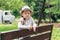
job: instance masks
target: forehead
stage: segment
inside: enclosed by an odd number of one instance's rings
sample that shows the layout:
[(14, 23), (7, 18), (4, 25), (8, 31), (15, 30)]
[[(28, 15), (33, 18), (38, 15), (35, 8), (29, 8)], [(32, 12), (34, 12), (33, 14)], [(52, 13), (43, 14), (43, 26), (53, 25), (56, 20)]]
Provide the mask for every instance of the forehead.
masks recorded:
[(30, 12), (30, 10), (25, 10), (22, 12)]

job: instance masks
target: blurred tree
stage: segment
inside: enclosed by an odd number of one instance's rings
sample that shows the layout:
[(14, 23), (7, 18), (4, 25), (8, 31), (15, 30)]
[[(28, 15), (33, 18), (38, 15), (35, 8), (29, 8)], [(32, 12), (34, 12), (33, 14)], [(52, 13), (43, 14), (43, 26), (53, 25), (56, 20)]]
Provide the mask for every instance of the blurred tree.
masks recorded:
[(19, 11), (20, 11), (23, 5), (24, 5), (26, 4), (22, 1), (24, 0), (0, 0), (0, 10), (11, 10), (13, 15), (15, 15), (17, 17), (19, 15)]
[[(21, 10), (22, 6), (26, 5), (30, 6), (33, 11), (33, 16), (32, 14), (33, 18), (36, 18), (37, 19), (39, 14), (37, 13), (41, 13), (42, 8), (41, 8), (43, 1), (44, 0), (0, 0), (0, 10), (11, 10), (13, 15), (15, 15), (17, 18), (19, 15), (19, 11)], [(49, 20), (50, 19), (54, 20), (51, 18), (52, 15), (53, 13), (53, 15), (57, 14), (59, 14), (55, 16), (58, 18), (56, 18), (57, 20), (60, 15), (60, 0), (49, 0), (51, 1), (47, 0), (46, 1), (46, 3), (44, 5), (46, 6), (44, 7), (42, 13), (43, 11), (43, 15), (40, 15), (43, 17), (41, 18), (45, 20), (47, 17), (48, 19), (47, 15), (49, 14), (50, 16)], [(48, 8), (48, 6), (49, 6), (49, 7)]]
[[(59, 15), (60, 15), (60, 0), (53, 0), (55, 1), (51, 0), (50, 0), (50, 4), (54, 5), (56, 5), (51, 8), (49, 8), (51, 13), (54, 15), (52, 16), (51, 14), (52, 18), (51, 19), (56, 22), (57, 22), (58, 19), (58, 15)], [(57, 16), (56, 14), (57, 14), (58, 14)], [(54, 18), (53, 19), (53, 17), (54, 17)]]

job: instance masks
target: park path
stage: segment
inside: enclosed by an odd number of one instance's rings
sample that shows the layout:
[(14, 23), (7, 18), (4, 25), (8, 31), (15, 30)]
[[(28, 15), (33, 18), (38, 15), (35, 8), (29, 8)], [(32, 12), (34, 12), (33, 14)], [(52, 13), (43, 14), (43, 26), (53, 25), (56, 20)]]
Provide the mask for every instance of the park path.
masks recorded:
[(43, 23), (39, 24), (42, 25), (53, 24), (54, 27), (60, 28), (60, 23)]

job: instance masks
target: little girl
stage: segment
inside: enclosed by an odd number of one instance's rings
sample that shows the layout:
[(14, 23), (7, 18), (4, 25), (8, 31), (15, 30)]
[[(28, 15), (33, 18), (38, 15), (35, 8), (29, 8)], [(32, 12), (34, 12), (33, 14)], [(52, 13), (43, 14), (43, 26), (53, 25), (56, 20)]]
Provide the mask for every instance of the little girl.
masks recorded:
[(32, 18), (31, 15), (32, 15), (32, 11), (29, 6), (24, 6), (20, 12), (22, 17), (20, 19), (18, 23), (18, 28), (21, 29), (26, 29), (33, 30), (35, 33), (36, 29), (36, 24)]
[(18, 23), (18, 28), (21, 29), (29, 29), (29, 30), (33, 29), (33, 31), (36, 31), (36, 25), (34, 21), (31, 16), (32, 14), (32, 9), (31, 11), (30, 7), (26, 6), (24, 6), (21, 11), (22, 12), (20, 12), (22, 17), (20, 19)]

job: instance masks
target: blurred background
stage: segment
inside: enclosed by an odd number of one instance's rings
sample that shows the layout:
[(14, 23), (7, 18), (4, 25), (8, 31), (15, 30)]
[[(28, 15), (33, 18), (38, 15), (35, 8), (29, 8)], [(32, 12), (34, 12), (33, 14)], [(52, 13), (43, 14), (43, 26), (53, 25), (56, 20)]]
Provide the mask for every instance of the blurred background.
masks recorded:
[[(60, 0), (44, 0), (46, 1), (42, 0), (0, 0), (0, 32), (12, 30), (17, 29), (18, 26), (17, 26), (20, 16), (21, 16), (19, 12), (20, 12), (20, 11), (24, 5), (28, 5), (33, 11), (32, 17), (34, 18), (36, 23), (38, 23), (38, 19), (42, 19), (39, 21), (41, 24), (45, 24), (52, 23), (54, 26), (52, 36), (52, 40), (59, 40), (60, 38)], [(7, 16), (7, 14), (8, 14), (8, 15)], [(39, 15), (40, 14), (42, 15)], [(5, 16), (4, 17), (4, 15), (5, 15)], [(6, 22), (6, 20), (7, 20), (7, 21)]]

